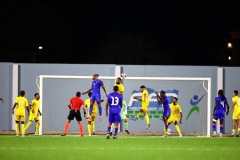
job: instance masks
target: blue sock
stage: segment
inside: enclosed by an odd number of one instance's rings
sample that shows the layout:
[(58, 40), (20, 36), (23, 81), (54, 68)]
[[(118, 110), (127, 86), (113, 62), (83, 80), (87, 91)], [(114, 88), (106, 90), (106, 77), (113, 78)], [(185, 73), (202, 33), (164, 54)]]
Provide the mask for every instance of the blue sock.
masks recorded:
[(212, 127), (213, 131), (216, 131), (216, 123), (212, 123)]
[(117, 136), (118, 128), (115, 128), (114, 136)]
[(92, 115), (93, 106), (94, 105), (90, 104), (89, 113), (89, 115)]
[(224, 128), (223, 124), (221, 125), (220, 126), (220, 133), (223, 133)]
[(108, 124), (107, 134), (110, 134), (111, 126), (111, 124)]
[(165, 128), (167, 132), (168, 127), (168, 123), (167, 126), (165, 123)]
[(99, 104), (98, 108), (99, 112), (99, 116), (102, 116), (102, 108)]

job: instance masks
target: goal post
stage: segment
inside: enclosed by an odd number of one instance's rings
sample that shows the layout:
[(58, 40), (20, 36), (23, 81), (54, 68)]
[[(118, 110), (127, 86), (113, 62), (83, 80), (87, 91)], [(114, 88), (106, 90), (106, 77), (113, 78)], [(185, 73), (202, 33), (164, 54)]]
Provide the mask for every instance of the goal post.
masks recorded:
[[(160, 92), (161, 90), (165, 90), (170, 101), (176, 95), (179, 99), (179, 103), (183, 111), (183, 124), (180, 126), (183, 134), (193, 134), (201, 136), (210, 136), (211, 100), (211, 78), (173, 77), (127, 77), (123, 80), (125, 89), (123, 96), (128, 106), (128, 113), (127, 117), (129, 120), (129, 129), (133, 132), (146, 132), (145, 127), (145, 122), (144, 117), (140, 117), (138, 121), (134, 120), (134, 115), (138, 113), (141, 104), (133, 99), (133, 96), (141, 96), (139, 89), (140, 85), (145, 85), (149, 93), (149, 114), (151, 125), (149, 129), (150, 132), (163, 132), (163, 126), (162, 117), (163, 109), (161, 105), (157, 104), (156, 96), (154, 96), (155, 92)], [(44, 113), (40, 118), (41, 125), (39, 131), (40, 135), (47, 133), (49, 131), (53, 131), (60, 134), (63, 130), (65, 120), (66, 121), (68, 113), (67, 103), (71, 97), (75, 96), (77, 91), (83, 92), (90, 88), (92, 80), (92, 76), (76, 76), (54, 75), (40, 75), (37, 81), (39, 87), (40, 99), (40, 110)], [(103, 81), (108, 93), (112, 92), (112, 88), (115, 83), (116, 76), (101, 76), (98, 78)], [(102, 105), (103, 109), (103, 121), (100, 123), (96, 117), (96, 131), (106, 131), (107, 119), (104, 114), (105, 108), (105, 101)], [(72, 122), (68, 130), (78, 130), (76, 122)], [(83, 117), (84, 128), (86, 128), (87, 122)], [(81, 97), (84, 100), (89, 97), (85, 95)], [(101, 94), (103, 98), (105, 96), (101, 88)]]

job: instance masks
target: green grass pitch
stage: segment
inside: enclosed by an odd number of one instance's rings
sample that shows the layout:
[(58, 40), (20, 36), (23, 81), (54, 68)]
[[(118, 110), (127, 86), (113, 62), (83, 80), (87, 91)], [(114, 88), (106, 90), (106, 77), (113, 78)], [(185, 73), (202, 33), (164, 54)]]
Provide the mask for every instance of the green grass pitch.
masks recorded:
[(23, 137), (7, 136), (0, 136), (0, 160), (29, 160), (27, 159), (36, 160), (80, 160), (130, 160), (128, 159), (137, 160), (187, 160), (185, 159), (194, 160), (224, 160), (239, 159), (240, 155), (240, 138), (235, 137), (221, 138), (211, 138), (181, 137), (183, 138), (175, 137), (162, 137), (152, 136), (154, 137), (140, 136), (134, 137), (128, 136), (118, 137), (118, 139), (107, 139), (103, 136), (87, 136), (83, 137), (77, 136), (67, 136), (63, 137), (59, 136), (29, 136)]

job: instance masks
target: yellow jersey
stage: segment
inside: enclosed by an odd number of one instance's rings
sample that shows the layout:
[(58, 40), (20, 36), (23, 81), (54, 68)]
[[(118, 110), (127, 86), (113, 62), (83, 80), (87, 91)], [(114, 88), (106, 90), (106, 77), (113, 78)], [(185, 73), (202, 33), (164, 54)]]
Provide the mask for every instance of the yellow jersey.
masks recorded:
[[(98, 107), (96, 101), (93, 106), (92, 114), (97, 114), (98, 110)], [(85, 100), (85, 106), (87, 106), (88, 110), (88, 115), (89, 117), (90, 103), (90, 98), (89, 98)]]
[(235, 103), (236, 103), (234, 107), (234, 112), (233, 110), (234, 113), (239, 112), (240, 112), (240, 97), (239, 96), (235, 96), (232, 98), (232, 102)]
[(142, 105), (148, 105), (149, 103), (149, 94), (147, 90), (145, 89), (142, 94)]
[[(119, 88), (118, 89), (118, 93), (121, 94), (123, 93), (124, 91), (124, 87), (122, 83), (118, 84), (113, 85), (115, 86), (118, 86)], [(122, 92), (122, 93), (121, 93), (121, 92)]]
[(40, 106), (40, 100), (33, 99), (31, 102), (31, 105), (35, 115), (38, 115), (38, 111)]
[(17, 104), (16, 107), (16, 115), (26, 116), (25, 115), (25, 110), (28, 106), (28, 100), (24, 97), (19, 96), (19, 97), (16, 98), (15, 103)]
[(169, 116), (177, 119), (179, 118), (179, 113), (183, 111), (182, 110), (179, 104), (174, 105), (172, 102), (170, 105), (171, 112), (171, 116)]

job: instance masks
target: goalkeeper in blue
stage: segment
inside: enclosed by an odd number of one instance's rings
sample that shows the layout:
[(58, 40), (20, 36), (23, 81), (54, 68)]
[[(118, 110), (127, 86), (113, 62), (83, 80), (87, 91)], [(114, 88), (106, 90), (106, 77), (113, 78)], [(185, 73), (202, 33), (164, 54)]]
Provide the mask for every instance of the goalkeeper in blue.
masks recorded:
[[(111, 126), (114, 122), (115, 126), (115, 127), (113, 139), (116, 139), (117, 137), (118, 128), (120, 121), (121, 123), (121, 118), (120, 114), (122, 106), (123, 97), (122, 95), (118, 93), (118, 86), (114, 86), (113, 88), (114, 92), (110, 93), (107, 98), (106, 107), (106, 116), (108, 116), (108, 122), (107, 137), (105, 138), (109, 139), (110, 138), (110, 134)], [(108, 110), (109, 107), (109, 111)], [(109, 114), (107, 113), (109, 112)]]
[[(125, 132), (127, 132), (127, 134), (131, 134), (130, 133), (128, 130), (128, 120), (126, 116), (127, 114), (127, 107), (128, 107), (125, 101), (123, 100), (122, 104), (122, 108), (120, 113), (121, 119), (122, 121), (123, 119), (124, 124)], [(110, 136), (112, 136), (112, 133), (114, 129), (115, 125), (113, 124), (112, 123), (111, 129)]]

